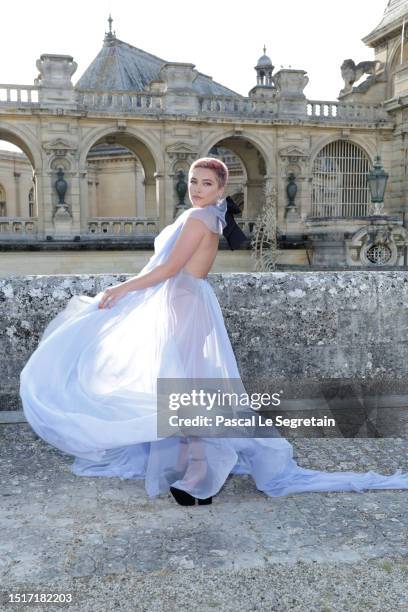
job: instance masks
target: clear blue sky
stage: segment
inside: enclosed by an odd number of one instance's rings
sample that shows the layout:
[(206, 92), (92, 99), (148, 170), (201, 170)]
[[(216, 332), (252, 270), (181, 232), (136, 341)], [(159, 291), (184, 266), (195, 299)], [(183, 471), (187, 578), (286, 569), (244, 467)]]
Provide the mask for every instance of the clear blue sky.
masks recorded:
[(335, 100), (343, 84), (339, 67), (344, 59), (351, 58), (356, 62), (373, 59), (373, 51), (360, 42), (381, 20), (387, 0), (344, 0), (338, 3), (327, 0), (288, 0), (280, 2), (269, 0), (256, 0), (243, 4), (234, 1), (208, 0), (203, 3), (180, 0), (176, 3), (162, 0), (138, 2), (131, 0), (73, 0), (66, 4), (48, 0), (38, 3), (30, 1), (6, 2), (2, 12), (2, 33), (0, 39), (0, 83), (32, 84), (37, 75), (36, 60), (43, 53), (60, 53), (72, 55), (79, 66), (73, 77), (74, 84), (101, 48), (109, 11), (114, 19), (113, 26), (118, 38), (169, 61), (192, 62), (199, 71), (212, 76), (214, 80), (244, 95), (255, 85), (255, 66), (265, 44), (276, 70), (283, 66), (307, 70), (310, 81), (304, 92), (309, 99)]

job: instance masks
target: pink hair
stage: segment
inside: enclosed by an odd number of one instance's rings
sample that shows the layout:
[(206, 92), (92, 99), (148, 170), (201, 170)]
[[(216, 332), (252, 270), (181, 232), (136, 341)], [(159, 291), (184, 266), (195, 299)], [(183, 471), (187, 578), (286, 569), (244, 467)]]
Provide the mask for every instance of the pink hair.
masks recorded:
[(215, 173), (219, 187), (224, 187), (228, 180), (229, 174), (228, 168), (225, 163), (218, 159), (209, 157), (205, 157), (194, 161), (190, 167), (189, 175), (194, 168), (204, 168), (212, 170)]

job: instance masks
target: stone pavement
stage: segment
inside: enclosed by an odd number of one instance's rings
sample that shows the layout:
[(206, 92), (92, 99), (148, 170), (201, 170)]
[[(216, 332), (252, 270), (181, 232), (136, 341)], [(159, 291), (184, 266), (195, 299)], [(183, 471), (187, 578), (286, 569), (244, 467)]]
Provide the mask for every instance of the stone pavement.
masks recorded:
[[(119, 479), (75, 477), (70, 471), (71, 458), (38, 439), (27, 423), (13, 423), (0, 426), (0, 591), (19, 592), (73, 593), (73, 604), (25, 605), (0, 603), (0, 611), (16, 610), (131, 611), (279, 611), (395, 611), (408, 609), (408, 491), (371, 491), (363, 493), (310, 493), (270, 499), (257, 490), (251, 478), (244, 476), (231, 476), (211, 506), (180, 507), (167, 495), (152, 499), (145, 493), (143, 481), (123, 481)], [(371, 470), (392, 474), (398, 468), (408, 471), (408, 441), (399, 439), (374, 440), (299, 439), (294, 442), (297, 460), (304, 467), (334, 470)]]

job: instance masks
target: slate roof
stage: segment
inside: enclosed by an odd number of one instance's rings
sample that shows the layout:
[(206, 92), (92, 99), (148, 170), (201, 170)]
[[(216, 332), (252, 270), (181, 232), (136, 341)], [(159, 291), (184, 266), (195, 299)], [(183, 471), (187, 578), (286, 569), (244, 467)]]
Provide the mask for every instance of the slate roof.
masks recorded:
[(366, 36), (362, 40), (367, 44), (374, 40), (380, 38), (382, 34), (390, 33), (397, 28), (401, 27), (402, 22), (404, 15), (406, 18), (406, 28), (408, 28), (408, 0), (389, 0), (389, 1), (385, 9), (383, 17), (379, 24)]
[[(103, 91), (146, 91), (148, 84), (153, 80), (160, 80), (159, 74), (161, 66), (169, 61), (135, 47), (108, 34), (105, 38), (104, 45), (98, 54), (74, 86), (79, 89)], [(199, 72), (193, 84), (193, 88), (201, 95), (222, 95), (244, 97), (238, 93), (214, 81), (211, 77)]]

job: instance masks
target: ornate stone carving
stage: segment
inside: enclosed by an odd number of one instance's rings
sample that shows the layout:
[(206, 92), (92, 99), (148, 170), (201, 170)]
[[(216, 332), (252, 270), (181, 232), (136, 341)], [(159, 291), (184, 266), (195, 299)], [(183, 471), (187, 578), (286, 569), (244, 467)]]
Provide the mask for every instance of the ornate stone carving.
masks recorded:
[(305, 153), (302, 149), (296, 146), (292, 145), (279, 150), (279, 155), (283, 161), (285, 160), (291, 163), (296, 163), (305, 162), (309, 159), (309, 155)]
[(166, 152), (169, 158), (174, 163), (181, 161), (186, 161), (190, 164), (196, 159), (197, 155), (197, 151), (187, 144), (182, 142), (178, 142), (170, 145), (166, 148)]
[(77, 63), (74, 61), (72, 56), (55, 54), (42, 54), (36, 63), (39, 73), (38, 77), (34, 81), (36, 85), (47, 88), (72, 89), (73, 85), (71, 79), (77, 68)]
[(308, 83), (309, 82), (309, 78), (304, 70), (286, 69), (281, 69), (274, 77), (274, 81), (278, 91), (278, 95), (281, 97), (287, 97), (292, 99), (297, 98), (305, 99), (303, 91)]
[[(379, 60), (369, 61), (362, 61), (357, 64), (351, 59), (345, 59), (341, 66), (341, 74), (344, 81), (344, 87), (340, 92), (340, 96), (354, 91), (364, 92), (377, 81), (377, 73), (383, 68), (383, 64)], [(369, 78), (357, 87), (353, 87), (354, 83), (358, 81), (364, 74), (370, 75)]]
[(179, 203), (180, 205), (184, 205), (184, 199), (187, 192), (187, 184), (185, 180), (185, 174), (181, 169), (178, 173), (178, 180), (176, 186), (176, 191), (179, 198)]
[(291, 172), (287, 176), (288, 183), (286, 187), (286, 191), (288, 199), (288, 203), (285, 210), (285, 215), (287, 219), (291, 219), (298, 218), (297, 208), (296, 207), (295, 200), (298, 188), (295, 181), (295, 175)]
[(73, 60), (72, 56), (65, 55), (43, 54), (36, 64), (40, 72), (39, 76), (35, 79), (35, 83), (39, 88), (38, 99), (42, 106), (48, 106), (56, 108), (57, 115), (64, 115), (64, 108), (71, 108), (76, 106), (76, 93), (71, 78), (77, 68), (77, 63)]
[(57, 157), (65, 157), (68, 153), (72, 156), (75, 156), (77, 149), (65, 141), (59, 138), (56, 139), (56, 140), (45, 142), (42, 146), (47, 155), (53, 155)]
[(354, 234), (350, 240), (346, 240), (347, 254), (347, 263), (355, 265), (357, 264), (375, 267), (398, 265), (399, 256), (403, 254), (403, 248), (408, 245), (408, 233), (406, 229), (399, 224), (385, 219), (374, 220), (369, 224), (361, 228)]
[(58, 195), (59, 200), (58, 204), (59, 206), (64, 205), (65, 205), (65, 196), (68, 186), (68, 185), (64, 177), (64, 172), (62, 168), (59, 168), (58, 171), (57, 175), (58, 177), (54, 184), (55, 189)]
[(192, 86), (198, 75), (198, 71), (194, 69), (194, 64), (178, 62), (167, 62), (160, 68), (160, 79), (167, 84), (166, 91), (173, 90), (180, 90), (187, 91), (192, 90)]
[(284, 171), (284, 176), (287, 177), (291, 174), (293, 174), (295, 178), (301, 178), (302, 172), (304, 175), (304, 166), (309, 159), (309, 155), (305, 153), (302, 149), (296, 146), (292, 145), (279, 150), (279, 155), (283, 163), (287, 162), (286, 163), (286, 167), (281, 169), (285, 170)]
[(54, 232), (54, 237), (59, 238), (66, 238), (71, 235), (73, 223), (72, 216), (69, 205), (65, 201), (65, 195), (67, 191), (68, 185), (64, 178), (64, 173), (62, 168), (58, 168), (57, 179), (54, 184), (54, 188), (58, 195), (58, 202), (55, 206), (53, 218)]

